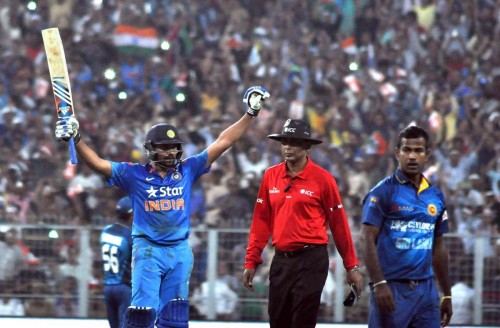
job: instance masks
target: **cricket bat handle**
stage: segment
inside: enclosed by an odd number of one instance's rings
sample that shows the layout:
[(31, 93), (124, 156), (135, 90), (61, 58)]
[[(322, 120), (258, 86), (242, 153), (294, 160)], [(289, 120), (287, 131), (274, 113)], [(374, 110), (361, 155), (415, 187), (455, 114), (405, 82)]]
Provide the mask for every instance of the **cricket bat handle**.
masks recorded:
[(72, 135), (71, 138), (69, 140), (69, 144), (70, 160), (73, 165), (79, 164), (78, 163), (76, 151), (74, 140), (74, 138)]

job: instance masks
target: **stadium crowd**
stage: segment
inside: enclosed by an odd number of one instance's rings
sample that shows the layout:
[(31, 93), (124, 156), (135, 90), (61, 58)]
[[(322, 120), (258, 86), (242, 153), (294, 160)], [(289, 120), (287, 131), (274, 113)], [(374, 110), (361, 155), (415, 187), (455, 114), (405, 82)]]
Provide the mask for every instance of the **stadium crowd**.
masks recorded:
[[(211, 168), (213, 172), (203, 177), (193, 195), (192, 227), (248, 228), (263, 169), (282, 160), (278, 143), (268, 142), (267, 135), (280, 129), (285, 118), (306, 118), (311, 124), (315, 137), (326, 141), (309, 155), (336, 177), (354, 233), (359, 230), (362, 200), (369, 187), (394, 170), (394, 133), (412, 122), (431, 131), (435, 148), (425, 176), (445, 191), (452, 232), (490, 236), (485, 252), (491, 273), (500, 282), (500, 244), (498, 240), (500, 219), (500, 118), (500, 0), (459, 0), (218, 0), (30, 1), (0, 0), (0, 124), (0, 222), (8, 224), (44, 224), (102, 226), (115, 220), (114, 205), (122, 195), (83, 165), (68, 165), (68, 150), (54, 140), (53, 129), (56, 118), (51, 87), (40, 31), (45, 28), (60, 27), (71, 77), (74, 105), (82, 136), (104, 157), (117, 161), (145, 161), (143, 146), (146, 128), (165, 121), (180, 128), (185, 158), (209, 145), (216, 135), (245, 110), (241, 99), (243, 91), (251, 85), (264, 85), (273, 95), (249, 132)], [(452, 272), (471, 259), (472, 239), (463, 238), (451, 248)], [(71, 248), (65, 248), (61, 258), (71, 263)], [(7, 239), (0, 242), (0, 252), (10, 247)], [(47, 271), (56, 264), (42, 261)], [(69, 314), (73, 304), (66, 302)], [(0, 275), (2, 283), (10, 278)], [(12, 250), (12, 257), (22, 256)]]

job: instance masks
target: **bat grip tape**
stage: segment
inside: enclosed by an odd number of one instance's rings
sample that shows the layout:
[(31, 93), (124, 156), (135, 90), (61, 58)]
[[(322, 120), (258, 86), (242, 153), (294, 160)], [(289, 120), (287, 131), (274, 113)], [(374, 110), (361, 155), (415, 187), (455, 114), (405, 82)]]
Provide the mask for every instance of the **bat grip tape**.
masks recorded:
[(78, 163), (76, 151), (75, 145), (74, 138), (72, 135), (71, 138), (69, 140), (69, 147), (70, 157), (71, 163), (75, 165)]

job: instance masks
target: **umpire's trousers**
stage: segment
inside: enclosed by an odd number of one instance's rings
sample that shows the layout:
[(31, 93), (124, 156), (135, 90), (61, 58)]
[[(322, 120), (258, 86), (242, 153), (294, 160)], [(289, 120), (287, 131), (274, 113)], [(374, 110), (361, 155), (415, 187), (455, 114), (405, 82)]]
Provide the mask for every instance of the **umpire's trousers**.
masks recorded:
[(270, 275), (269, 304), (268, 310), (270, 319), (270, 328), (306, 328), (315, 327), (316, 325), (322, 291), (327, 277), (329, 264), (328, 251), (326, 245), (314, 245), (295, 252), (281, 252), (277, 249), (271, 264)]

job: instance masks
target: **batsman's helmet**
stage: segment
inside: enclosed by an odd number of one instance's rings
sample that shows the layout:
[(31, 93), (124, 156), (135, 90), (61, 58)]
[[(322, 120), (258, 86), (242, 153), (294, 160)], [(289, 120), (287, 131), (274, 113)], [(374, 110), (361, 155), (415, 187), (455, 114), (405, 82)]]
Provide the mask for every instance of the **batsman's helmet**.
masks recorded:
[(157, 154), (154, 148), (157, 145), (166, 145), (171, 144), (176, 145), (179, 151), (177, 154), (177, 161), (179, 161), (182, 155), (182, 142), (179, 137), (179, 134), (177, 130), (174, 126), (164, 123), (160, 123), (150, 128), (146, 135), (146, 139), (144, 145), (143, 145), (146, 150), (148, 158), (152, 161), (157, 161)]
[(120, 214), (129, 214), (133, 212), (132, 203), (130, 198), (128, 197), (123, 197), (117, 202), (116, 207), (116, 211)]

